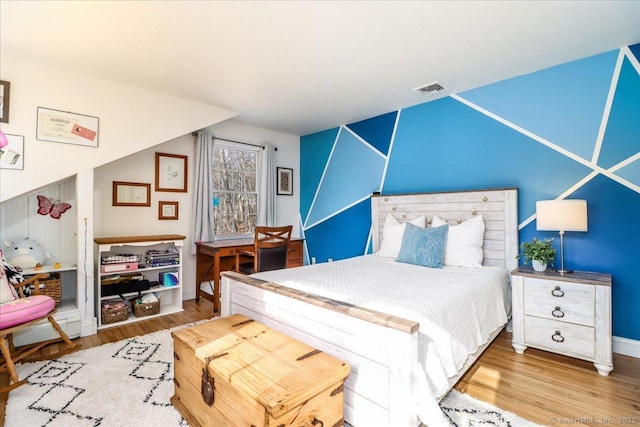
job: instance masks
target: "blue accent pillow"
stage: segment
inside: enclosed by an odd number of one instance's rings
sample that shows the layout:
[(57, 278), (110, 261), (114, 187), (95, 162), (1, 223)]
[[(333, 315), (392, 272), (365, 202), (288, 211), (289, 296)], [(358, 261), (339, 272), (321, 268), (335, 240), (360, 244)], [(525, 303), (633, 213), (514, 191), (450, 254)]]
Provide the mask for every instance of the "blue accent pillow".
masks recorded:
[(406, 263), (424, 266), (434, 268), (442, 268), (449, 227), (448, 224), (439, 227), (425, 228), (417, 227), (407, 222), (403, 237), (401, 248), (396, 261)]

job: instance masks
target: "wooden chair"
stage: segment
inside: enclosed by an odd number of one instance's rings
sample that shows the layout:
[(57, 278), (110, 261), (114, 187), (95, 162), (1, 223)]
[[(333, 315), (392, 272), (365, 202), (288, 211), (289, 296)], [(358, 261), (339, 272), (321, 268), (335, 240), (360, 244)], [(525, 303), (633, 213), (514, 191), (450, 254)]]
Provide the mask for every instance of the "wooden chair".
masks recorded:
[[(37, 274), (17, 284), (8, 283), (4, 266), (0, 264), (0, 278), (3, 282), (0, 286), (7, 286), (15, 288), (14, 296), (19, 297), (0, 304), (0, 349), (2, 356), (0, 360), (0, 372), (8, 371), (10, 378), (9, 385), (0, 388), (0, 394), (6, 393), (24, 384), (26, 380), (20, 381), (14, 365), (33, 355), (28, 360), (29, 362), (56, 358), (80, 349), (82, 345), (73, 343), (52, 316), (56, 313), (55, 302), (51, 297), (40, 294), (40, 280), (48, 278), (50, 274)], [(53, 328), (60, 337), (15, 348), (13, 340), (13, 334), (39, 322), (46, 318)], [(64, 342), (67, 347), (60, 351), (45, 356), (37, 353), (44, 347), (59, 342)], [(29, 285), (33, 287), (32, 294), (26, 298), (22, 288)]]
[(291, 237), (292, 226), (272, 227), (257, 226), (255, 229), (254, 240), (254, 251), (248, 251), (240, 250), (235, 252), (235, 271), (241, 273), (248, 274), (252, 274), (256, 272), (267, 271), (286, 268), (289, 242)]

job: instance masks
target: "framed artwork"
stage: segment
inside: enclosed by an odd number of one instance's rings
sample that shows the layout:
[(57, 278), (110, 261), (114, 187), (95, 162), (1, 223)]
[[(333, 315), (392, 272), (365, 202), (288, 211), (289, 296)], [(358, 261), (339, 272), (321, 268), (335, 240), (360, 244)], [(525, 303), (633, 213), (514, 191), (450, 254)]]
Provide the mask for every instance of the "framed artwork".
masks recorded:
[(277, 195), (293, 195), (293, 169), (288, 168), (277, 167)]
[(0, 169), (9, 169), (24, 170), (24, 136), (5, 134), (6, 137), (9, 144), (7, 146), (0, 148)]
[(178, 201), (159, 201), (159, 207), (158, 220), (178, 220)]
[(188, 156), (163, 153), (156, 152), (155, 163), (155, 191), (174, 192), (187, 192), (187, 174), (188, 173), (187, 164)]
[(9, 123), (10, 84), (10, 82), (0, 80), (0, 122), (5, 123)]
[(112, 196), (112, 206), (150, 207), (151, 184), (147, 183), (119, 182), (115, 181), (113, 183)]
[(91, 147), (98, 147), (98, 118), (90, 116), (40, 107), (37, 107), (37, 126), (36, 139), (46, 141), (74, 144)]

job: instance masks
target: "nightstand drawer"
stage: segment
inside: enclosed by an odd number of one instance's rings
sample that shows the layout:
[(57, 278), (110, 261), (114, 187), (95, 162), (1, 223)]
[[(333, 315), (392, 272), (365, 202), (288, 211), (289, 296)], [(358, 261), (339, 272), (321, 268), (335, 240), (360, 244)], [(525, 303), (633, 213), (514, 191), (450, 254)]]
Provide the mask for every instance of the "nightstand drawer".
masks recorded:
[(593, 308), (595, 300), (595, 287), (591, 285), (572, 282), (548, 280), (529, 278), (525, 278), (524, 283), (524, 288), (525, 298), (548, 299), (551, 301), (562, 301), (568, 304), (587, 304)]
[(582, 304), (565, 304), (560, 301), (555, 301), (532, 299), (525, 300), (525, 315), (534, 316), (556, 321), (577, 324), (591, 327), (595, 326), (595, 312), (593, 306), (589, 307)]
[(526, 278), (524, 282), (524, 304), (525, 314), (556, 320), (590, 326), (595, 326), (595, 287), (585, 284)]
[(557, 321), (528, 316), (525, 316), (525, 341), (532, 346), (550, 350), (562, 354), (588, 358), (593, 358), (594, 354), (595, 335), (595, 328), (584, 326), (565, 323)]

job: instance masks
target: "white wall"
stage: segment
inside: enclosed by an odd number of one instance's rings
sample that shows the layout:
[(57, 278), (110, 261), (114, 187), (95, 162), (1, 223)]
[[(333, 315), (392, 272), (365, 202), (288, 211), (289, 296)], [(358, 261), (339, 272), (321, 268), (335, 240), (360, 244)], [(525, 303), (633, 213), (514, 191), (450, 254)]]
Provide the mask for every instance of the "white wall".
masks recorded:
[[(4, 133), (24, 136), (24, 170), (0, 169), (0, 202), (60, 180), (74, 175), (81, 170), (87, 170), (191, 132), (225, 120), (236, 115), (233, 111), (217, 107), (92, 77), (4, 55), (0, 53), (1, 72), (0, 79), (11, 82), (9, 123), (1, 123), (0, 128)], [(99, 121), (98, 148), (36, 140), (37, 107), (43, 107), (98, 117)]]
[[(190, 250), (193, 240), (191, 233), (195, 148), (194, 138), (190, 133), (167, 142), (97, 168), (94, 175), (95, 200), (94, 217), (94, 233), (96, 237), (103, 237), (175, 233), (187, 236), (185, 243), (183, 273), (183, 299), (195, 299), (195, 256), (190, 255)], [(277, 212), (278, 224), (294, 224), (294, 235), (298, 235), (299, 192), (297, 187), (299, 171), (299, 137), (250, 126), (233, 121), (227, 121), (208, 128), (215, 136), (257, 144), (269, 143), (277, 147), (277, 166), (294, 168), (294, 196), (277, 196)], [(153, 190), (155, 177), (155, 152), (188, 155), (188, 193), (157, 192)], [(112, 207), (112, 184), (114, 180), (118, 181), (150, 183), (152, 188), (151, 199), (151, 207)], [(179, 220), (158, 220), (158, 201), (179, 201)]]

